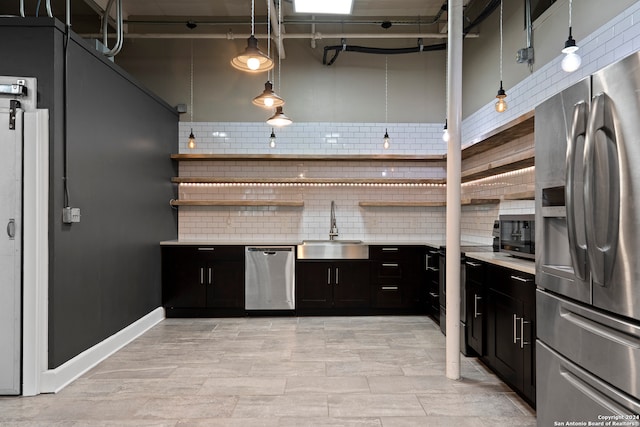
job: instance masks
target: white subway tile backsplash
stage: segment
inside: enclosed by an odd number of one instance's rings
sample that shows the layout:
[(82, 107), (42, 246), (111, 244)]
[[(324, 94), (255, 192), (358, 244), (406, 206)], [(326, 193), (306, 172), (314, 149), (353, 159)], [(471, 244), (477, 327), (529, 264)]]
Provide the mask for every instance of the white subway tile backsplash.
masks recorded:
[[(447, 195), (443, 186), (415, 187), (259, 187), (203, 186), (179, 186), (181, 199), (248, 200), (304, 200), (304, 208), (278, 207), (179, 207), (179, 239), (199, 240), (292, 241), (328, 238), (330, 201), (335, 200), (338, 207), (337, 216), (340, 238), (374, 241), (423, 241), (443, 238), (446, 225), (446, 209), (442, 207), (360, 207), (359, 201), (444, 201)], [(246, 122), (181, 122), (179, 128), (179, 153), (253, 154), (316, 154), (320, 155), (369, 154), (445, 154), (448, 146), (442, 140), (443, 123), (295, 123), (285, 128), (275, 129), (276, 148), (269, 148), (270, 127), (264, 123)], [(574, 73), (566, 73), (560, 68), (561, 55), (509, 89), (509, 109), (501, 115), (494, 111), (492, 100), (462, 122), (462, 147), (470, 145), (476, 138), (532, 110), (542, 101), (596, 71), (640, 49), (640, 1), (595, 32), (579, 41), (582, 67)], [(180, 162), (179, 169), (180, 176), (243, 177), (259, 177), (446, 178), (445, 167), (406, 162), (386, 165), (379, 162), (340, 162), (278, 161), (270, 162), (226, 161), (222, 162)], [(512, 200), (493, 205), (463, 206), (460, 229), (464, 240), (490, 244), (493, 222), (500, 214), (529, 214), (534, 212), (534, 202)], [(462, 184), (462, 198), (496, 198), (506, 193), (530, 191), (536, 187), (533, 169), (521, 171)], [(198, 145), (195, 150), (188, 150), (185, 143), (192, 128)], [(391, 138), (391, 148), (383, 151), (382, 138), (386, 128)]]

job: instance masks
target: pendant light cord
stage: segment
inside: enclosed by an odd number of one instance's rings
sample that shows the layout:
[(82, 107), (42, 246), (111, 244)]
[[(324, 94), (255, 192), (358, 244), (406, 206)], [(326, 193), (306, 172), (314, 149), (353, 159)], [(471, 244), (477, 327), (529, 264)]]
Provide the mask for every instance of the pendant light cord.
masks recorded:
[(385, 56), (385, 124), (388, 124), (388, 56)]
[(193, 63), (193, 39), (191, 39), (190, 44), (190, 105), (190, 111), (191, 121), (193, 124), (193, 82), (194, 78)]
[(252, 0), (251, 5), (251, 34), (254, 35), (255, 33), (254, 27), (255, 25), (254, 21), (255, 7), (255, 0)]
[[(278, 23), (279, 45), (279, 49), (282, 49), (282, 29), (281, 25), (282, 19), (282, 0), (278, 2), (279, 7), (278, 8)], [(281, 54), (279, 50), (278, 55), (278, 91), (280, 92), (280, 96), (282, 96), (281, 72)]]
[(571, 29), (572, 23), (572, 0), (569, 0), (569, 26)]
[(500, 76), (501, 84), (502, 86), (503, 74), (503, 1), (501, 0), (500, 5)]
[[(270, 20), (271, 12), (271, 6), (272, 0), (267, 0), (268, 7), (267, 18), (267, 27), (268, 39), (267, 43), (268, 47), (267, 51), (267, 55), (270, 59), (271, 33), (271, 24)], [(271, 70), (268, 70), (267, 75), (267, 80), (270, 80), (269, 77), (272, 72)]]

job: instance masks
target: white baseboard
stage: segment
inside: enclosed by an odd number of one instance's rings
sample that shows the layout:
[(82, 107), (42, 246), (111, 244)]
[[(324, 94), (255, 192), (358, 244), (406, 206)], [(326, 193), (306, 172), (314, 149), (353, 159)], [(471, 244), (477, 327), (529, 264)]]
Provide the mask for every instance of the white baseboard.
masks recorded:
[(106, 339), (76, 356), (55, 369), (48, 370), (42, 373), (40, 379), (40, 393), (56, 393), (65, 387), (86, 372), (163, 320), (165, 316), (164, 308), (159, 307), (150, 313)]

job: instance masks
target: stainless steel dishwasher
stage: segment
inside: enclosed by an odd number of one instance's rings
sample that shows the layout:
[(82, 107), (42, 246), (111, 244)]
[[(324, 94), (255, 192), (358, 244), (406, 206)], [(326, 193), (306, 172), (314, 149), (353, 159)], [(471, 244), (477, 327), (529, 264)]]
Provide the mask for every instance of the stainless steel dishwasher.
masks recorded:
[(245, 247), (245, 310), (295, 310), (295, 246), (266, 246), (262, 247)]

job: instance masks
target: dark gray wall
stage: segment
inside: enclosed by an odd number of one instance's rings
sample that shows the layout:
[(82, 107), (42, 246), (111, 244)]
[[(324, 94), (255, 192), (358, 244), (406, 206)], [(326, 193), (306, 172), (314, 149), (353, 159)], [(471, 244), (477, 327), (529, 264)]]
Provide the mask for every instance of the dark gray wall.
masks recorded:
[(67, 158), (70, 205), (81, 209), (81, 223), (65, 225), (61, 220), (64, 197), (63, 183), (64, 147), (64, 50), (64, 27), (48, 18), (27, 18), (0, 20), (0, 45), (4, 54), (0, 66), (0, 75), (22, 75), (38, 77), (39, 107), (51, 109), (49, 237), (50, 241), (49, 330), (49, 368), (55, 368), (161, 305), (161, 277), (159, 241), (178, 238), (175, 212), (168, 205), (175, 192), (170, 180), (177, 173), (169, 155), (177, 150), (178, 116), (172, 107), (142, 88), (126, 73), (96, 53), (78, 37), (72, 34), (67, 59), (69, 77), (68, 98)]

